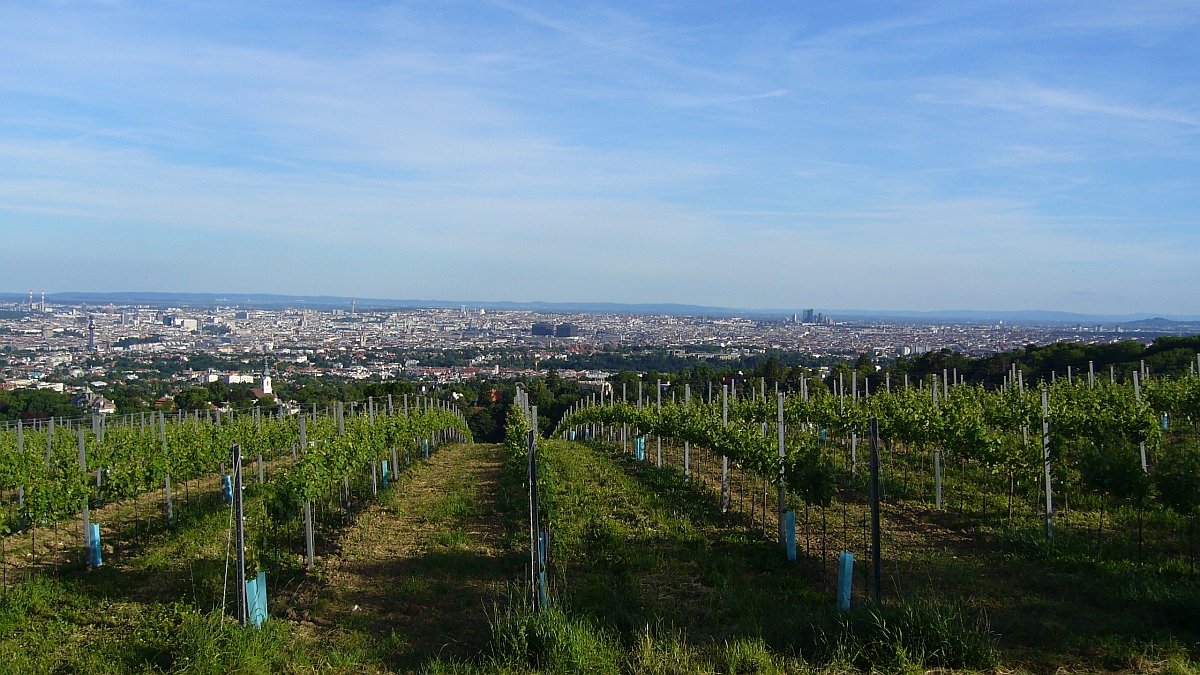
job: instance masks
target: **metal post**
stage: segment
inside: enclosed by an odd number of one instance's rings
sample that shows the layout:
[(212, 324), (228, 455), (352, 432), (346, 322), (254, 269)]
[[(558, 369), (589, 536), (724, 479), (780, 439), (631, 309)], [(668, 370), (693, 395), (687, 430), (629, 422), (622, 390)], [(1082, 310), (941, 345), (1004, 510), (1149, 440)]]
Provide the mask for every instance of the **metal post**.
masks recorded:
[(934, 449), (934, 456), (935, 490), (935, 509), (941, 510), (943, 502), (942, 483), (942, 468), (940, 451)]
[(869, 421), (870, 469), (871, 526), (872, 548), (872, 599), (876, 604), (880, 603), (882, 590), (881, 557), (880, 504), (880, 462), (878, 420), (873, 416)]
[[(661, 417), (661, 394), (662, 382), (659, 378), (656, 385), (656, 413)], [(657, 447), (657, 467), (661, 468), (663, 463), (662, 458), (662, 440), (660, 435), (656, 435)]]
[[(91, 545), (91, 529), (88, 499), (85, 495), (82, 505), (83, 535), (85, 562), (90, 562), (90, 557), (89, 553)], [(87, 472), (85, 436), (82, 426), (77, 429), (78, 449), (78, 458), (81, 471), (85, 476)]]
[(1043, 439), (1043, 453), (1046, 502), (1045, 503), (1045, 515), (1046, 535), (1048, 540), (1053, 540), (1054, 536), (1053, 507), (1051, 469), (1050, 435), (1048, 389), (1042, 388)]
[(779, 465), (778, 472), (778, 501), (779, 539), (781, 547), (787, 548), (787, 536), (785, 526), (785, 514), (787, 510), (785, 428), (784, 419), (784, 395), (779, 392), (776, 396), (777, 400), (777, 432)]
[[(690, 441), (685, 441), (684, 456), (684, 471), (685, 479), (690, 479)], [(690, 384), (685, 384), (685, 410), (690, 410), (690, 396), (691, 398)]]
[(245, 555), (244, 516), (242, 498), (242, 468), (241, 445), (235, 444), (231, 448), (233, 479), (233, 506), (234, 510), (236, 561), (237, 619), (244, 627), (247, 619), (247, 607), (245, 567)]
[[(729, 508), (730, 494), (728, 476), (728, 457), (722, 454), (722, 469), (720, 491), (721, 489), (721, 513), (727, 513)], [(724, 428), (728, 426), (728, 403), (729, 385), (722, 384), (722, 419)]]
[(536, 429), (537, 407), (531, 406), (531, 416), (534, 422), (527, 435), (527, 477), (529, 488), (529, 499), (531, 574), (531, 595), (532, 605), (535, 611), (542, 611), (541, 596), (541, 581), (542, 577), (541, 560), (541, 551), (537, 461), (536, 454), (536, 444), (537, 434)]
[[(315, 562), (315, 545), (313, 529), (313, 514), (312, 501), (304, 503), (305, 544), (306, 548), (306, 563), (308, 567), (312, 567)], [(306, 453), (307, 449), (306, 423), (304, 416), (300, 416), (300, 446)]]
[(167, 458), (167, 468), (164, 479), (164, 488), (166, 515), (167, 523), (168, 527), (174, 527), (173, 510), (173, 504), (171, 490), (170, 466), (165, 421), (165, 413), (160, 411), (159, 416), (160, 427), (162, 436), (163, 453), (165, 458)]

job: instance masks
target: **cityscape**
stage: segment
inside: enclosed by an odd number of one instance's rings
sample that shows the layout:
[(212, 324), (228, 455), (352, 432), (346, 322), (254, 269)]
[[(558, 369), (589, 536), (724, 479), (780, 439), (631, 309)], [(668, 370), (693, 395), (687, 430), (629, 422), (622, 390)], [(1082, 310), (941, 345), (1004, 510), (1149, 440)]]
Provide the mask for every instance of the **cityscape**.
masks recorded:
[[(1132, 339), (1148, 345), (1159, 335), (1188, 329), (1189, 324), (1159, 320), (1084, 326), (1051, 322), (1035, 323), (842, 320), (809, 310), (772, 318), (727, 316), (715, 317), (650, 314), (555, 313), (477, 308), (358, 309), (353, 300), (343, 309), (207, 307), (134, 304), (48, 304), (30, 294), (30, 301), (0, 305), (0, 389), (41, 388), (69, 394), (86, 394), (79, 403), (98, 412), (116, 412), (116, 407), (103, 396), (105, 388), (146, 378), (167, 380), (165, 392), (220, 380), (228, 384), (261, 384), (265, 372), (279, 382), (313, 377), (344, 381), (401, 380), (437, 386), (478, 378), (504, 379), (538, 377), (555, 368), (559, 377), (594, 382), (615, 374), (600, 368), (572, 369), (556, 365), (568, 358), (656, 350), (681, 362), (707, 362), (717, 367), (768, 353), (792, 354), (822, 365), (817, 372), (828, 373), (830, 363), (855, 360), (864, 355), (877, 363), (946, 349), (970, 357), (983, 357), (1020, 347), (1064, 342), (1097, 345)], [(183, 368), (160, 374), (162, 360), (185, 360), (194, 355), (207, 355), (223, 362), (225, 370)], [(272, 394), (271, 386), (259, 386), (258, 393)]]

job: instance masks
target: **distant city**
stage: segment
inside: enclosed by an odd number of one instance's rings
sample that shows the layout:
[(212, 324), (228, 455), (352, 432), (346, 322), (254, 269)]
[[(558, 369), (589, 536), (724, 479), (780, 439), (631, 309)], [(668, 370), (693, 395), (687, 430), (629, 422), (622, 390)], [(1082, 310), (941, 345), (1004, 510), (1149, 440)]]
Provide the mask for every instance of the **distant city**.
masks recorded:
[[(34, 388), (85, 394), (93, 407), (104, 407), (103, 389), (146, 377), (159, 378), (163, 359), (188, 360), (203, 354), (213, 362), (208, 368), (175, 367), (169, 377), (175, 387), (223, 380), (229, 384), (261, 384), (254, 395), (271, 394), (270, 372), (277, 378), (339, 378), (343, 380), (402, 380), (439, 385), (476, 378), (536, 377), (570, 356), (635, 353), (639, 350), (657, 350), (674, 359), (717, 364), (772, 352), (803, 355), (816, 363), (855, 359), (865, 354), (873, 360), (887, 360), (947, 349), (969, 356), (984, 356), (1018, 347), (1066, 341), (1095, 344), (1131, 339), (1147, 344), (1159, 335), (1200, 333), (1200, 325), (1161, 320), (1088, 325), (1053, 322), (947, 322), (843, 319), (810, 309), (771, 318), (587, 312), (553, 312), (479, 307), (360, 309), (353, 299), (341, 308), (314, 309), (280, 305), (264, 308), (231, 305), (103, 304), (47, 302), (42, 294), (0, 304), (0, 389)], [(558, 375), (589, 381), (603, 380), (612, 374), (599, 369), (559, 369)]]

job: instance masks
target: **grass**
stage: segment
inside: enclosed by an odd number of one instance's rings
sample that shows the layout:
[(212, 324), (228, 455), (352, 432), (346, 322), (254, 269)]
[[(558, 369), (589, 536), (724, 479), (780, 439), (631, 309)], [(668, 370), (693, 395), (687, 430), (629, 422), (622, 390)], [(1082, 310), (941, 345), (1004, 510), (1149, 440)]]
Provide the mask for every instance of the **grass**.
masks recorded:
[[(710, 481), (685, 481), (676, 468), (655, 468), (603, 447), (547, 440), (541, 447), (543, 503), (549, 513), (552, 607), (540, 615), (528, 611), (520, 581), (526, 556), (524, 465), (485, 445), (453, 447), (420, 464), (330, 537), (316, 570), (272, 579), (272, 619), (263, 631), (244, 630), (211, 611), (222, 580), (227, 512), (215, 508), (111, 566), (89, 573), (68, 567), (9, 587), (0, 600), (0, 673), (247, 673), (664, 674), (1014, 672), (1100, 671), (1180, 675), (1194, 672), (1200, 637), (1200, 592), (1181, 566), (1132, 564), (1126, 557), (1096, 556), (1093, 538), (1069, 535), (1048, 546), (1033, 522), (982, 522), (888, 504), (884, 604), (863, 603), (860, 568), (852, 612), (833, 611), (832, 570), (823, 571), (817, 547), (787, 564), (761, 511), (754, 525), (744, 513), (721, 514)], [(829, 510), (830, 555), (861, 542), (862, 501), (848, 498)]]

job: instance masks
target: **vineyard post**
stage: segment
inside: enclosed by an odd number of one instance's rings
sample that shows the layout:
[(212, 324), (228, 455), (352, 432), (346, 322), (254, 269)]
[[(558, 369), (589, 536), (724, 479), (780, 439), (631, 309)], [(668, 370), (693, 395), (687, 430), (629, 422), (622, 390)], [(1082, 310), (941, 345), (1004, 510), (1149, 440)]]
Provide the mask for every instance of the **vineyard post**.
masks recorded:
[(1089, 389), (1095, 389), (1095, 382), (1094, 361), (1089, 360), (1089, 373), (1088, 375)]
[[(90, 516), (89, 511), (88, 498), (85, 494), (82, 505), (83, 536), (85, 564), (90, 562), (91, 534)], [(81, 473), (86, 477), (87, 471), (85, 437), (83, 427), (79, 426), (77, 431), (78, 447), (78, 456)]]
[(778, 502), (779, 538), (781, 547), (787, 548), (787, 535), (785, 526), (787, 507), (786, 478), (786, 453), (784, 415), (784, 395), (779, 392), (776, 396), (777, 400), (777, 432), (779, 465), (778, 474), (779, 479), (778, 486)]
[(877, 604), (881, 601), (882, 585), (881, 554), (880, 501), (880, 463), (878, 419), (872, 416), (869, 421), (870, 471), (871, 525), (872, 549), (872, 600)]
[[(304, 517), (305, 530), (306, 562), (308, 567), (314, 566), (315, 550), (313, 530), (312, 503), (310, 500), (305, 502), (303, 511)], [(307, 453), (307, 441), (305, 416), (300, 416), (300, 446)]]
[(852, 477), (857, 477), (857, 433), (852, 431), (851, 446), (850, 450), (851, 460)]
[[(690, 480), (690, 441), (685, 440), (684, 457), (684, 470), (685, 480)], [(690, 383), (685, 384), (685, 410), (690, 410), (690, 400), (691, 396)]]
[(1048, 540), (1054, 540), (1053, 508), (1050, 447), (1049, 402), (1049, 394), (1048, 389), (1042, 388), (1042, 409), (1043, 431), (1042, 436), (1044, 471), (1045, 489), (1046, 500), (1045, 505), (1045, 515), (1046, 535)]
[(527, 479), (529, 487), (528, 497), (530, 525), (530, 552), (531, 558), (530, 571), (531, 595), (532, 605), (535, 611), (541, 611), (541, 594), (540, 589), (541, 573), (539, 505), (538, 500), (538, 479), (536, 457), (536, 420), (537, 410), (536, 406), (532, 406), (530, 412), (533, 423), (527, 434), (526, 442), (527, 448)]
[(169, 528), (174, 526), (173, 507), (171, 491), (170, 468), (165, 421), (165, 413), (160, 411), (159, 419), (162, 438), (164, 460), (166, 464), (166, 469), (164, 473), (164, 491), (167, 524)]
[(389, 418), (393, 416), (394, 412), (393, 403), (393, 399), (392, 394), (389, 393), (387, 396), (388, 416)]
[(890, 371), (885, 374), (885, 385), (886, 391), (889, 395), (891, 393), (890, 384)]
[[(728, 459), (727, 455), (722, 454), (721, 495), (721, 513), (727, 513), (729, 508), (729, 502)], [(723, 383), (722, 388), (722, 420), (724, 429), (728, 427), (728, 403), (729, 385)]]
[(47, 470), (51, 469), (53, 462), (53, 457), (52, 453), (53, 449), (53, 439), (55, 427), (54, 418), (50, 417), (47, 429), (46, 460), (46, 466)]
[(260, 451), (257, 455), (258, 483), (261, 486), (264, 482), (264, 471), (262, 455)]
[(233, 479), (233, 503), (235, 527), (236, 572), (237, 618), (240, 624), (244, 626), (246, 622), (247, 607), (245, 565), (244, 515), (242, 497), (242, 467), (241, 446), (235, 443), (231, 449), (231, 456)]
[(852, 371), (852, 401), (857, 401), (858, 397), (857, 376), (858, 373), (856, 369), (855, 371)]
[[(1148, 468), (1146, 448), (1144, 440), (1140, 442), (1140, 456), (1141, 466), (1144, 472), (1148, 473)], [(1135, 371), (1134, 376), (1134, 386), (1136, 399), (1140, 407), (1142, 400), (1141, 392), (1137, 373)]]
[(404, 416), (407, 418), (409, 415), (408, 393), (403, 395), (403, 408)]
[[(623, 421), (622, 426), (621, 439), (622, 437), (622, 452), (628, 454), (628, 446), (627, 442), (628, 432), (628, 427), (627, 422)], [(623, 403), (627, 403), (627, 383), (623, 382), (622, 385), (622, 397)]]
[[(17, 419), (17, 443), (19, 456), (23, 458), (24, 454), (24, 443), (23, 420)], [(19, 525), (23, 530), (24, 522), (24, 513), (23, 509), (24, 501), (24, 484), (18, 485), (18, 509), (20, 513), (19, 518)], [(22, 458), (22, 465), (24, 463)]]
[[(656, 412), (659, 417), (659, 424), (661, 424), (661, 413), (662, 399), (661, 395), (662, 385), (662, 380), (658, 378), (656, 385)], [(657, 467), (662, 468), (662, 442), (661, 435), (656, 434), (657, 448)]]
[(935, 508), (941, 511), (943, 502), (942, 481), (942, 468), (940, 450), (934, 449), (934, 466), (935, 488)]

